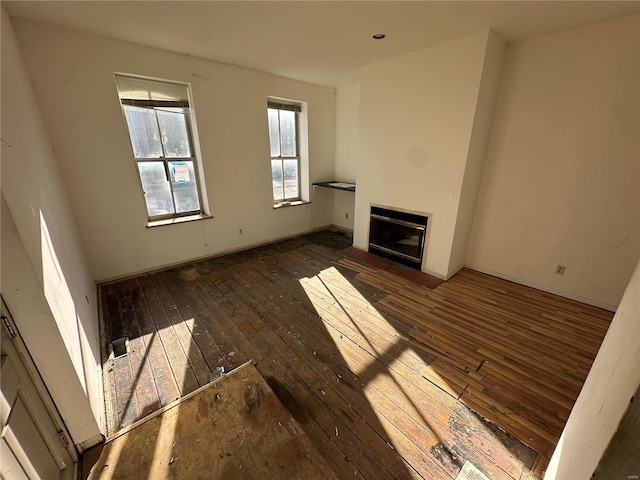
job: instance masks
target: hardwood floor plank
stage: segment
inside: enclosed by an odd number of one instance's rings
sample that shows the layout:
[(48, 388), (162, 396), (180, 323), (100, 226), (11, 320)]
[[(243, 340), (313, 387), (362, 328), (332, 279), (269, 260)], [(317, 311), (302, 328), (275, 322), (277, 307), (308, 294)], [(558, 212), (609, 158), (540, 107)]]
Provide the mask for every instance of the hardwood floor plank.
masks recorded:
[(559, 437), (537, 426), (502, 404), (495, 401), (491, 398), (473, 390), (472, 388), (467, 388), (460, 399), (464, 403), (513, 434), (540, 453), (547, 455), (551, 455)]
[(110, 284), (102, 287), (101, 289), (104, 293), (104, 314), (108, 320), (103, 322), (105, 325), (105, 337), (103, 343), (105, 347), (112, 341), (126, 336), (121, 316), (120, 307), (118, 301), (118, 285)]
[[(337, 427), (337, 433), (335, 440), (349, 452), (349, 457), (358, 467), (365, 477), (370, 478), (377, 476), (381, 478), (414, 478), (406, 474), (406, 467), (392, 453), (384, 443), (368, 430), (366, 425), (360, 421), (356, 421), (358, 430), (357, 435), (352, 434), (346, 424), (338, 416), (331, 416), (328, 426), (325, 422), (325, 431), (331, 436)], [(233, 307), (233, 316), (239, 315), (243, 317), (268, 346), (278, 352), (282, 362), (287, 364), (324, 405), (331, 411), (335, 408), (348, 408), (347, 403), (342, 403), (338, 397), (333, 395), (328, 383), (320, 377), (294, 353), (275, 331), (268, 327), (260, 316), (255, 313), (247, 304), (237, 296), (240, 290), (231, 288), (225, 280), (216, 284), (220, 291), (229, 301), (228, 305)], [(369, 439), (372, 443), (367, 443), (365, 448), (362, 439)], [(367, 451), (371, 449), (376, 456), (371, 458)], [(338, 440), (341, 431), (343, 437)], [(386, 456), (380, 459), (381, 454)], [(248, 334), (246, 329), (242, 332)]]
[(180, 345), (187, 358), (197, 380), (198, 386), (202, 386), (209, 382), (211, 375), (211, 371), (207, 365), (201, 350), (196, 339), (192, 336), (192, 331), (185, 319), (182, 315), (166, 287), (157, 274), (150, 277), (150, 278), (158, 296), (158, 299), (162, 305), (168, 320), (173, 328)]
[(134, 383), (135, 371), (132, 371), (129, 356), (123, 356), (114, 359), (111, 374), (113, 382), (115, 401), (114, 406), (118, 409), (110, 417), (114, 423), (108, 426), (108, 435), (131, 424), (143, 416), (140, 409)]
[[(585, 364), (590, 364), (593, 355), (592, 348), (582, 348), (574, 342), (555, 333), (559, 330), (555, 324), (553, 329), (546, 322), (544, 331), (538, 335), (532, 335), (532, 329), (540, 326), (540, 315), (534, 316), (534, 322), (530, 323), (528, 316), (525, 322), (520, 311), (516, 312), (510, 311), (507, 316), (504, 310), (490, 306), (484, 306), (476, 304), (464, 297), (457, 296), (454, 300), (439, 294), (439, 288), (437, 292), (427, 292), (424, 296), (411, 295), (411, 290), (393, 295), (394, 301), (418, 312), (422, 311), (435, 312), (470, 331), (476, 332), (483, 336), (485, 341), (496, 336), (518, 339), (529, 345), (543, 346), (562, 355), (573, 355), (576, 360)], [(599, 337), (599, 343), (603, 338)]]
[[(359, 472), (366, 472), (369, 478), (391, 478), (391, 476), (370, 454), (362, 442), (351, 434), (341, 420), (332, 414), (320, 397), (325, 398), (309, 386), (306, 382), (287, 366), (286, 358), (282, 358), (280, 349), (276, 349), (259, 334), (260, 328), (256, 329), (242, 315), (228, 299), (227, 295), (233, 299), (233, 294), (219, 290), (221, 283), (202, 278), (202, 282), (216, 302), (227, 306), (217, 312), (217, 320), (223, 323), (232, 336), (237, 338), (241, 349), (254, 352), (253, 358), (257, 360), (257, 368), (265, 377), (270, 385), (301, 424), (305, 431), (314, 442), (320, 448), (330, 440), (343, 452), (342, 456), (326, 458), (333, 465), (343, 467), (344, 459), (357, 467)], [(332, 439), (336, 426), (341, 434)]]
[(160, 301), (159, 297), (149, 276), (139, 277), (139, 283), (145, 300), (148, 307), (152, 322), (159, 338), (167, 358), (169, 367), (179, 391), (179, 396), (183, 396), (197, 389), (199, 385), (193, 370), (188, 360), (188, 356), (183, 349)]
[[(274, 391), (280, 392), (280, 398), (304, 428), (306, 433), (317, 445), (321, 445), (330, 438), (327, 433), (330, 429), (324, 429), (320, 421), (313, 412), (327, 413), (322, 409), (318, 408), (313, 396), (301, 386), (302, 381), (291, 371), (279, 355), (258, 333), (247, 320), (238, 315), (233, 307), (209, 278), (201, 278), (200, 282), (208, 294), (203, 297), (212, 313), (212, 317), (208, 318), (206, 322), (217, 322), (226, 330), (243, 358), (254, 360), (259, 371), (263, 374)], [(309, 405), (309, 412), (298, 405)], [(227, 305), (232, 308), (223, 309), (221, 303)], [(323, 416), (319, 419), (324, 420), (330, 417)], [(325, 423), (333, 423), (330, 419)]]
[[(548, 388), (548, 385), (537, 381), (530, 377), (521, 374), (505, 365), (497, 365), (487, 360), (482, 366), (478, 373), (483, 378), (495, 385), (511, 390), (526, 392), (530, 398), (536, 398), (548, 400), (549, 412), (564, 416), (568, 414), (575, 403), (575, 399), (569, 396), (563, 391), (558, 391)], [(530, 396), (531, 392), (536, 392), (540, 395), (534, 396)]]
[[(314, 367), (314, 357), (320, 358), (321, 362), (315, 365), (316, 369), (320, 369), (319, 373), (324, 377), (331, 374), (339, 381), (333, 382), (326, 382), (323, 387), (326, 396), (329, 389), (333, 390), (356, 412), (370, 425), (375, 424), (379, 421), (384, 422), (380, 416), (372, 415), (370, 404), (362, 396), (351, 384), (347, 387), (347, 381), (355, 383), (359, 381), (357, 377), (350, 378), (351, 371), (338, 360), (338, 364), (333, 363), (327, 364), (322, 359), (329, 359), (329, 353), (307, 348), (298, 339), (304, 335), (304, 328), (306, 328), (306, 333), (310, 333), (312, 325), (300, 323), (300, 329), (293, 325), (284, 325), (287, 329), (287, 335), (283, 335), (283, 340), (291, 345), (297, 354), (311, 362), (310, 366)], [(386, 443), (395, 445), (396, 450), (400, 450), (397, 445), (403, 443), (405, 454), (415, 455), (415, 446), (407, 445), (407, 439), (397, 430), (392, 434), (393, 427), (385, 429), (390, 439), (385, 439)], [(276, 308), (272, 321), (282, 320), (283, 312)], [(432, 473), (435, 479), (443, 473), (438, 470), (434, 470), (431, 464)], [(273, 322), (272, 327), (275, 331), (283, 330)], [(262, 310), (263, 318), (268, 318), (270, 313)], [(254, 306), (260, 310), (259, 298), (255, 298), (258, 303)], [(256, 290), (252, 288), (251, 293), (255, 294)], [(325, 351), (325, 347), (316, 347)], [(361, 430), (357, 432), (362, 437)], [(355, 428), (352, 423), (351, 428)], [(393, 413), (397, 413), (396, 409)]]
[[(215, 378), (222, 367), (226, 372), (250, 359), (340, 478), (395, 478), (454, 479), (466, 459), (472, 461), (492, 480), (536, 478), (551, 454), (611, 320), (611, 313), (467, 269), (432, 289), (337, 253), (351, 244), (345, 236), (329, 232), (320, 232), (100, 286), (101, 344), (109, 419), (113, 429), (129, 424), (166, 402), (171, 395), (183, 395)], [(110, 360), (108, 343), (121, 336), (129, 337), (129, 354)]]
[(162, 403), (148, 358), (151, 350), (147, 349), (152, 339), (151, 334), (143, 333), (137, 318), (133, 301), (133, 291), (136, 287), (136, 281), (128, 281), (118, 294), (121, 313), (121, 317), (126, 324), (124, 331), (129, 339), (129, 351), (127, 355), (131, 371), (132, 384), (138, 403), (140, 416), (145, 416), (159, 408)]
[(365, 480), (365, 479), (354, 464), (353, 464), (348, 456), (337, 446), (335, 442), (331, 439), (319, 448), (319, 450), (326, 459), (331, 458), (336, 460), (330, 463), (338, 477), (338, 478), (343, 479), (348, 478), (358, 480)]
[[(473, 416), (452, 397), (435, 387), (428, 387), (426, 383), (420, 381), (417, 374), (404, 370), (396, 363), (389, 365), (377, 355), (365, 356), (360, 348), (353, 348), (342, 350), (352, 368), (363, 372), (367, 393), (372, 405), (376, 408), (382, 403), (380, 394), (385, 395), (389, 401), (395, 405), (389, 420), (394, 421), (398, 414), (406, 414), (426, 431), (434, 433), (436, 440), (462, 459), (475, 459), (475, 464), (485, 466), (484, 471), (490, 473), (496, 464), (506, 471), (520, 471), (522, 464), (504, 447), (496, 444), (495, 439), (489, 431), (481, 426)], [(484, 443), (494, 446), (489, 453), (476, 450), (475, 445)], [(473, 439), (462, 436), (461, 425), (465, 425), (468, 432), (472, 433)], [(500, 472), (494, 472), (497, 479), (501, 476)], [(466, 419), (456, 422), (454, 418)]]
[[(112, 340), (112, 332), (111, 317), (114, 323), (119, 321), (119, 311), (115, 289), (110, 289), (106, 286), (98, 291), (99, 305), (100, 347), (102, 363), (102, 375), (104, 384), (106, 428), (108, 434), (116, 430), (121, 423), (124, 404), (120, 405), (118, 403), (116, 383), (115, 362), (110, 348), (110, 344)], [(122, 381), (130, 382), (130, 373), (124, 373)], [(135, 409), (137, 413), (137, 402)]]
[(152, 319), (148, 304), (138, 281), (136, 288), (131, 290), (132, 304), (142, 335), (138, 337), (143, 339), (145, 343), (145, 364), (148, 364), (154, 379), (160, 404), (160, 408), (176, 400), (180, 397), (180, 390), (175, 378), (172, 373), (167, 353), (163, 346), (161, 338), (156, 326)]
[[(356, 340), (353, 345), (359, 345), (358, 351), (362, 351), (360, 349), (366, 349), (367, 342), (363, 343)], [(371, 355), (370, 360), (375, 362), (376, 358), (380, 356), (380, 351), (376, 352), (370, 352)], [(518, 475), (522, 469), (522, 464), (520, 464), (514, 467), (514, 474)], [(334, 337), (334, 342), (339, 342), (345, 332), (344, 330), (341, 330), (339, 336)], [(396, 409), (391, 410), (387, 410), (387, 415), (394, 415), (400, 412)], [(348, 305), (347, 307), (346, 302), (342, 301), (340, 305), (348, 310)], [(325, 268), (319, 276), (327, 275), (327, 271)], [(394, 423), (400, 420), (394, 416), (394, 420), (390, 420)], [(500, 478), (499, 475), (504, 475), (504, 472), (496, 474), (496, 478)], [(384, 401), (380, 403), (375, 403), (376, 407), (381, 404), (384, 405)], [(306, 262), (304, 264), (313, 263), (308, 261), (309, 259), (305, 258)], [(486, 461), (486, 458), (484, 463), (493, 465), (495, 464)], [(327, 287), (327, 284), (322, 284), (319, 280), (316, 282)], [(469, 456), (469, 450), (467, 450), (465, 456)], [(306, 279), (306, 282), (302, 283), (307, 283), (311, 281), (310, 279)], [(439, 442), (436, 440), (433, 444), (434, 446)], [(475, 456), (476, 463), (480, 463), (477, 459)], [(368, 380), (367, 383), (368, 385), (372, 385)], [(411, 409), (415, 414), (415, 408)], [(394, 398), (398, 398), (397, 394)], [(408, 424), (404, 423), (405, 427)], [(394, 413), (388, 413), (392, 411)], [(416, 438), (414, 434), (413, 438)], [(379, 395), (377, 398), (380, 399)], [(351, 312), (352, 314), (355, 312)], [(424, 362), (422, 365), (424, 366)], [(346, 316), (346, 311), (345, 314)], [(347, 317), (350, 318), (352, 317)], [(454, 443), (456, 442), (451, 442)]]
[(180, 283), (177, 279), (179, 275), (174, 271), (160, 272), (160, 277), (176, 305), (182, 317), (190, 330), (193, 339), (200, 349), (209, 370), (209, 381), (218, 376), (219, 368), (229, 371), (231, 366), (224, 354), (218, 346), (209, 328), (218, 328), (218, 325), (206, 323), (207, 311), (202, 306), (201, 301), (194, 292), (192, 285)]
[[(299, 340), (300, 333), (284, 328), (270, 312), (266, 311), (264, 307), (250, 297), (245, 289), (233, 281), (233, 274), (224, 281), (224, 286), (232, 292), (236, 299), (234, 303), (252, 323), (268, 327), (259, 329), (265, 339), (282, 353), (293, 359), (290, 363), (292, 367), (311, 388), (322, 395), (322, 400), (334, 411), (348, 408), (349, 404), (341, 397), (339, 393), (346, 394), (344, 383), (334, 382), (334, 378), (326, 378), (331, 369), (317, 361), (317, 356)], [(372, 417), (357, 416), (349, 427), (344, 423), (344, 429), (350, 428), (357, 437), (363, 440), (374, 453), (379, 460), (395, 478), (417, 478), (388, 446), (389, 441), (381, 436), (368, 422)], [(353, 403), (357, 402), (358, 398), (351, 396)], [(361, 408), (358, 412), (362, 415), (367, 415)], [(322, 367), (324, 371), (320, 373), (315, 369)]]

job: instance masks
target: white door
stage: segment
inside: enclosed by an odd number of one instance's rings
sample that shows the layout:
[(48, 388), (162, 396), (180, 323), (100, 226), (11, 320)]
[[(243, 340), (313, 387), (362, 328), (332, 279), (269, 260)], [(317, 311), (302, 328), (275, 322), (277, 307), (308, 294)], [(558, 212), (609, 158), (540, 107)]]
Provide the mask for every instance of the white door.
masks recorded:
[[(41, 380), (37, 377), (33, 380), (25, 363), (19, 352), (26, 352), (18, 337), (12, 338), (15, 328), (3, 303), (2, 308), (3, 323), (0, 327), (1, 334), (0, 409), (1, 434), (0, 447), (0, 477), (4, 480), (24, 479), (63, 480), (74, 480), (76, 468), (74, 446), (64, 444), (69, 442), (63, 427), (58, 428), (43, 398), (42, 385), (40, 391), (34, 382)], [(11, 326), (11, 335), (5, 323), (5, 318)]]

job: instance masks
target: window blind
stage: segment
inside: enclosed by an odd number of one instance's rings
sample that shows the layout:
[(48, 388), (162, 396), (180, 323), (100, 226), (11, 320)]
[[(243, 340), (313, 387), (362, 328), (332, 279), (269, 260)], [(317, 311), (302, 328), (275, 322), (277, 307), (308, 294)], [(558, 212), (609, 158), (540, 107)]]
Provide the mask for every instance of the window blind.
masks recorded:
[(268, 108), (283, 110), (287, 110), (297, 112), (301, 112), (301, 106), (300, 104), (296, 104), (284, 103), (272, 100), (268, 100)]
[(115, 80), (119, 98), (123, 104), (142, 106), (155, 106), (178, 107), (189, 108), (188, 91), (188, 86), (185, 84), (174, 83), (115, 74)]

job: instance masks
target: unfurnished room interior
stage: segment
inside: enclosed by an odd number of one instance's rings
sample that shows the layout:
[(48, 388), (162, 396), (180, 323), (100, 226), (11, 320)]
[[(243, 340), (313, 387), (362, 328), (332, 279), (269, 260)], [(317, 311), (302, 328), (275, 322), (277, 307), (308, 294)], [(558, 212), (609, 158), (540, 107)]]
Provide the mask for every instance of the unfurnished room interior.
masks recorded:
[(640, 475), (640, 1), (377, 1), (144, 1), (1, 1), (1, 273), (2, 315), (1, 400), (1, 475), (3, 479), (255, 479), (629, 480)]

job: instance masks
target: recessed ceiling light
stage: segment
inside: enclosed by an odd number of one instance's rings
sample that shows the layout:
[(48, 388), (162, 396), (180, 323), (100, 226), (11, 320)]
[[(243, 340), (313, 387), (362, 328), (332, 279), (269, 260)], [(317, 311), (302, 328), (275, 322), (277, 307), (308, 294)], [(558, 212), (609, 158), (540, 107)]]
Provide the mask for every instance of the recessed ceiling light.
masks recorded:
[(383, 39), (387, 36), (384, 34), (380, 33), (372, 35), (372, 38), (378, 40)]

